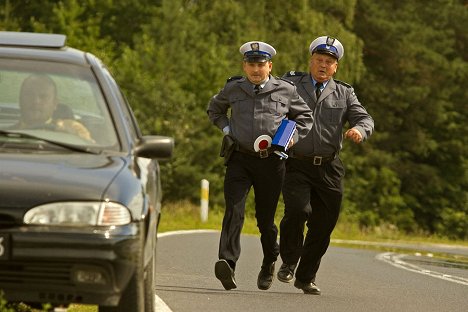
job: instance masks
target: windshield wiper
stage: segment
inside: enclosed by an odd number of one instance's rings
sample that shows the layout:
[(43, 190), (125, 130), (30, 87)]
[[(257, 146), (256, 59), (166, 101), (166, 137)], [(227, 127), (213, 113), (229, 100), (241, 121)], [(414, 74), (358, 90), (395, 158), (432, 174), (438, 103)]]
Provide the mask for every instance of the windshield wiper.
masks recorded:
[[(0, 136), (3, 136), (11, 138), (20, 138), (31, 139), (41, 141), (52, 145), (61, 147), (69, 150), (86, 153), (95, 154), (101, 154), (102, 150), (70, 144), (67, 143), (50, 140), (40, 137), (18, 131), (4, 130), (0, 130)], [(6, 143), (6, 142), (2, 144), (4, 145)]]

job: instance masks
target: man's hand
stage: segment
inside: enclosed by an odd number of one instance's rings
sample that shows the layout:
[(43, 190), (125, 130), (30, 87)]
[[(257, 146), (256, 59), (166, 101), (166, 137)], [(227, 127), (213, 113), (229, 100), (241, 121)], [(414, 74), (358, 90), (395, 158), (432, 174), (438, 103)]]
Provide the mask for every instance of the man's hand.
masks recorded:
[(288, 145), (287, 149), (290, 149), (294, 144), (294, 140), (292, 137)]
[(349, 139), (356, 143), (361, 143), (363, 138), (361, 134), (357, 129), (353, 128), (351, 128), (345, 132), (345, 138)]
[(56, 122), (57, 128), (58, 130), (74, 134), (84, 139), (93, 143), (95, 143), (89, 131), (84, 125), (77, 121), (69, 119), (60, 119)]

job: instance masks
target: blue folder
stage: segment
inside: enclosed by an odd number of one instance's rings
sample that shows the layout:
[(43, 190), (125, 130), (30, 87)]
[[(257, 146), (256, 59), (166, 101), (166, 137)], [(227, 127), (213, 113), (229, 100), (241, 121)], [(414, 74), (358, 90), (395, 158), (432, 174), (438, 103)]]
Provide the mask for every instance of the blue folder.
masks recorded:
[(277, 154), (283, 158), (287, 158), (287, 154), (283, 153), (287, 151), (290, 142), (294, 134), (296, 127), (296, 122), (292, 120), (283, 119), (272, 140), (272, 147), (279, 150)]

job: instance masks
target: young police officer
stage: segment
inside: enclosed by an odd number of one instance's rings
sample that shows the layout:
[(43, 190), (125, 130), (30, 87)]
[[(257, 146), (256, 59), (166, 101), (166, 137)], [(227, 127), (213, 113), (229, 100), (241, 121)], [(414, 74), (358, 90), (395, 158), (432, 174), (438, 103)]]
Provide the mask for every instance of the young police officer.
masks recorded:
[[(308, 135), (291, 149), (287, 164), (283, 195), (285, 206), (285, 214), (280, 225), (280, 252), (283, 263), (277, 275), (281, 282), (291, 282), (294, 276), (294, 271), (299, 260), (294, 286), (302, 290), (307, 294), (321, 294), (315, 283), (316, 274), (322, 257), (328, 248), (331, 234), (337, 222), (343, 195), (343, 187), (344, 167), (338, 155), (342, 147), (343, 135), (342, 130), (345, 123), (349, 123), (350, 129), (345, 132), (344, 136), (356, 143), (360, 143), (369, 137), (373, 131), (374, 121), (358, 100), (351, 86), (332, 78), (338, 67), (338, 62), (344, 54), (343, 46), (338, 40), (324, 35), (312, 41), (309, 49), (310, 53), (309, 73), (289, 72), (286, 76), (296, 84), (298, 91), (314, 112), (314, 125)], [(303, 233), (306, 222), (308, 230), (304, 241)]]
[(259, 289), (265, 290), (270, 288), (273, 279), (274, 265), (279, 253), (277, 238), (278, 230), (273, 221), (284, 178), (285, 163), (267, 147), (284, 117), (296, 121), (297, 129), (293, 139), (293, 143), (305, 136), (312, 126), (313, 119), (311, 110), (298, 94), (295, 85), (288, 81), (271, 76), (272, 64), (271, 58), (277, 53), (270, 44), (258, 41), (251, 41), (242, 45), (239, 50), (243, 56), (243, 67), (246, 77), (238, 76), (229, 79), (222, 90), (211, 99), (207, 112), (211, 122), (224, 132), (232, 141), (234, 152), (225, 154), (231, 156), (225, 162), (227, 166), (224, 183), (224, 191), (226, 208), (222, 228), (219, 247), (219, 260), (215, 265), (215, 274), (226, 290), (237, 288), (234, 272), (240, 255), (240, 235), (243, 226), (246, 198), (252, 186), (255, 194), (255, 215), (260, 233), (263, 252), (263, 260), (257, 283)]

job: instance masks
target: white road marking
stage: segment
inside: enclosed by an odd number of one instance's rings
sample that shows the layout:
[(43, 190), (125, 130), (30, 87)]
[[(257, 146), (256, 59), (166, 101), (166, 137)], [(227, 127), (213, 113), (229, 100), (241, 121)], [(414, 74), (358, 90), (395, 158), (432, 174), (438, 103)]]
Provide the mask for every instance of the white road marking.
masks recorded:
[(172, 311), (162, 299), (157, 295), (155, 295), (156, 307), (156, 311), (161, 312), (172, 312)]
[(176, 235), (200, 233), (206, 233), (221, 232), (218, 230), (181, 230), (179, 231), (174, 231), (159, 233), (157, 235), (158, 238), (167, 236)]
[(382, 253), (376, 256), (377, 259), (383, 261), (392, 265), (398, 268), (417, 273), (430, 276), (436, 278), (468, 286), (468, 279), (461, 277), (442, 273), (425, 269), (422, 268), (413, 264), (407, 263), (401, 259), (406, 255), (402, 254), (397, 254), (390, 252)]

